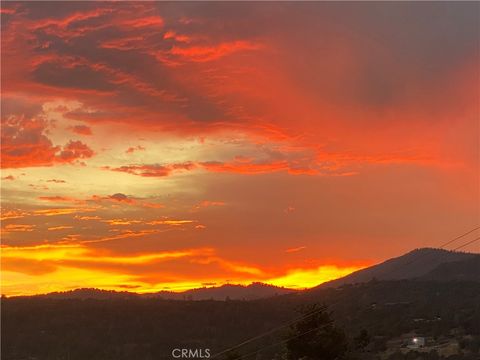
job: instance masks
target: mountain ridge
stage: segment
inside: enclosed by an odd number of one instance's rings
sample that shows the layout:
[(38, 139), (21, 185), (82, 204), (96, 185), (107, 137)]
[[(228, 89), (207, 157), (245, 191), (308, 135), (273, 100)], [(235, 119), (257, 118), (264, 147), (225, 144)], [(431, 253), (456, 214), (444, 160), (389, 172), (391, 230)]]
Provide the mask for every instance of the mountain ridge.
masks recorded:
[(59, 299), (96, 299), (100, 300), (111, 299), (152, 298), (168, 300), (251, 300), (298, 292), (298, 290), (291, 289), (258, 282), (254, 282), (248, 285), (226, 284), (216, 287), (205, 287), (186, 290), (181, 292), (163, 291), (148, 293), (138, 293), (127, 291), (106, 290), (95, 288), (81, 288), (60, 292), (54, 292), (29, 296), (13, 296), (18, 298), (23, 297), (33, 297)]
[[(436, 269), (440, 266), (452, 263), (460, 263), (472, 259), (480, 259), (480, 254), (453, 251), (436, 248), (417, 248), (401, 256), (389, 259), (383, 262), (355, 272), (344, 277), (321, 284), (314, 288), (338, 287), (346, 284), (363, 283), (373, 280), (391, 280), (414, 279), (420, 279)], [(442, 280), (438, 275), (435, 280)], [(452, 277), (451, 280), (460, 280)]]

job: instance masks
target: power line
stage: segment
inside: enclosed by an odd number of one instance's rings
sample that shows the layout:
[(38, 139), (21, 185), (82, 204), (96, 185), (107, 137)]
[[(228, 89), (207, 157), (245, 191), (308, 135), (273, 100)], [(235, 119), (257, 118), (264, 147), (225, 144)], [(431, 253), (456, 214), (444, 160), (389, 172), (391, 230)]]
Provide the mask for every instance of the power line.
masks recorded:
[(477, 237), (477, 238), (470, 241), (464, 244), (453, 249), (452, 251), (455, 251), (467, 246), (475, 242), (480, 240), (480, 237)]
[(245, 341), (234, 346), (224, 350), (210, 357), (212, 359), (229, 352), (249, 343), (256, 340), (266, 336), (277, 331), (287, 327), (299, 321), (303, 320), (316, 314), (325, 310), (321, 308), (319, 309), (311, 312), (307, 314), (301, 316), (295, 319), (291, 320), (284, 324), (274, 328), (266, 332), (252, 338), (245, 340)]
[(246, 358), (252, 355), (254, 355), (265, 349), (277, 346), (287, 342), (291, 340), (302, 336), (325, 327), (329, 326), (331, 324), (322, 324), (305, 332), (285, 339), (279, 342), (265, 346), (257, 350), (244, 355), (236, 359), (237, 360), (241, 360)]
[(480, 229), (480, 226), (479, 226), (451, 240), (447, 242), (440, 246), (440, 248), (443, 248), (448, 245), (459, 239), (464, 237), (477, 230)]

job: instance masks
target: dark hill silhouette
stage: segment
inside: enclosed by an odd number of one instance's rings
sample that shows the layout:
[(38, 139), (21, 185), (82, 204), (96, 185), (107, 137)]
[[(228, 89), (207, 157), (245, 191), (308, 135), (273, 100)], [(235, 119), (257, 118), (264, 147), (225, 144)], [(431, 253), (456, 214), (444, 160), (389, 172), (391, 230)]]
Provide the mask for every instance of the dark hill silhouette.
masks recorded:
[[(420, 278), (429, 274), (438, 280), (442, 279), (439, 272), (436, 276), (435, 270), (440, 266), (445, 266), (445, 269), (456, 268), (459, 275), (462, 273), (462, 265), (457, 263), (473, 259), (478, 259), (465, 267), (474, 266), (478, 263), (480, 255), (476, 254), (450, 251), (441, 249), (429, 248), (423, 248), (417, 249), (399, 257), (393, 258), (381, 263), (355, 272), (344, 277), (321, 284), (317, 287), (337, 287), (346, 284), (362, 283), (370, 281), (373, 279), (382, 280), (390, 280), (413, 279)], [(452, 274), (449, 280), (456, 280), (457, 278)], [(439, 269), (441, 273), (448, 271)]]
[(275, 286), (256, 282), (247, 286), (228, 284), (219, 287), (201, 288), (189, 290), (180, 293), (168, 292), (166, 291), (155, 294), (165, 299), (171, 299), (206, 300), (224, 300), (228, 298), (234, 300), (251, 300), (287, 294), (295, 292), (295, 290)]
[(123, 291), (121, 292), (104, 290), (92, 288), (84, 288), (63, 292), (55, 292), (36, 296), (45, 298), (58, 299), (96, 299), (100, 300), (109, 299), (151, 298), (158, 298), (172, 300), (224, 300), (228, 299), (235, 300), (252, 300), (297, 292), (294, 290), (261, 283), (253, 283), (247, 286), (227, 284), (219, 287), (200, 288), (188, 290), (183, 292), (177, 292), (163, 291), (155, 293), (139, 294), (132, 292)]
[(446, 281), (471, 281), (480, 282), (480, 256), (478, 255), (473, 257), (466, 260), (449, 262), (440, 265), (436, 268), (420, 278), (423, 280)]

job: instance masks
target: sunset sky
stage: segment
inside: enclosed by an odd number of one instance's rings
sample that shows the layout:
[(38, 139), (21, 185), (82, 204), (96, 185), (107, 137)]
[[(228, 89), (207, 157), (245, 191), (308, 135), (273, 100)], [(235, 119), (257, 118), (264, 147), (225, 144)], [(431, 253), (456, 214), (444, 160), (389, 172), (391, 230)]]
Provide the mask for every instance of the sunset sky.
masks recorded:
[[(419, 247), (436, 246), (476, 226), (479, 219), (479, 3), (429, 2), (364, 3), (214, 2), (210, 3), (102, 2), (2, 2), (2, 125), (1, 132), (2, 180), (2, 293), (9, 295), (41, 293), (87, 287), (145, 292), (257, 281), (295, 288), (309, 287)], [(478, 243), (463, 250), (479, 252)]]

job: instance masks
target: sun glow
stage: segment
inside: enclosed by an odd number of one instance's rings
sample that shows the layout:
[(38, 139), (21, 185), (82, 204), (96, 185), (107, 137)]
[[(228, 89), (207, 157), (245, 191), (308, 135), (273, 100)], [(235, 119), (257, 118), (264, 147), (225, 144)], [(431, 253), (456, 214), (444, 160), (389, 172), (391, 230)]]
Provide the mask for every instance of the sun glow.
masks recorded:
[(268, 283), (277, 286), (295, 289), (302, 289), (314, 287), (322, 283), (342, 277), (359, 270), (367, 266), (355, 266), (341, 267), (334, 265), (326, 265), (311, 269), (290, 269), (286, 275), (268, 281)]
[[(219, 286), (227, 283), (247, 285), (253, 282), (261, 282), (281, 287), (296, 289), (309, 288), (345, 275), (362, 268), (361, 266), (342, 267), (333, 265), (327, 265), (309, 269), (293, 269), (281, 276), (269, 277), (268, 272), (252, 265), (229, 261), (215, 256), (215, 249), (203, 248), (132, 255), (110, 255), (90, 249), (82, 245), (42, 245), (22, 247), (1, 247), (2, 256), (1, 293), (8, 296), (27, 295), (57, 291), (66, 291), (84, 287), (92, 287), (105, 290), (126, 291), (141, 293), (152, 293), (160, 291), (172, 291), (176, 292), (203, 287), (206, 282)], [(177, 275), (161, 276), (166, 264), (186, 260), (192, 272), (215, 264), (235, 274), (235, 279), (230, 281), (210, 275), (195, 280), (186, 275)], [(152, 266), (158, 266), (158, 273), (152, 277), (148, 269)], [(164, 280), (155, 280), (158, 276)]]

